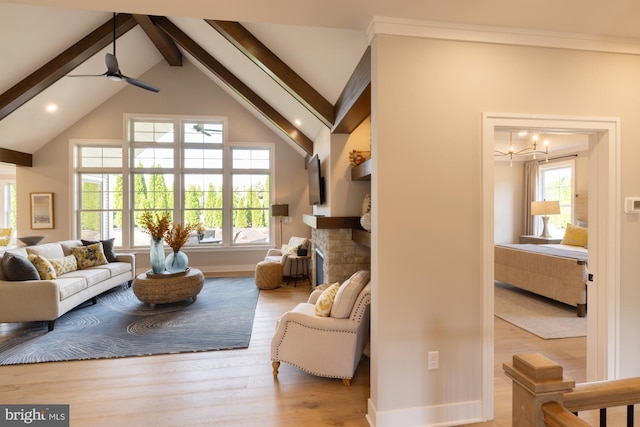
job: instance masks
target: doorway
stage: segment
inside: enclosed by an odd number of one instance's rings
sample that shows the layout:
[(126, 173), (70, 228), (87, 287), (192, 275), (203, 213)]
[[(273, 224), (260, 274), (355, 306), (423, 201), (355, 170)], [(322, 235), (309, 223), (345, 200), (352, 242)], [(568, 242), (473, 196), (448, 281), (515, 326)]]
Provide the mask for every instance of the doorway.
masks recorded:
[(494, 323), (494, 273), (494, 176), (493, 163), (494, 135), (498, 128), (542, 128), (589, 134), (589, 163), (590, 177), (588, 186), (589, 200), (589, 272), (595, 279), (587, 285), (587, 300), (589, 311), (587, 318), (587, 381), (614, 379), (617, 374), (618, 321), (619, 265), (614, 255), (619, 251), (619, 181), (620, 124), (618, 118), (604, 118), (494, 113), (484, 113), (482, 121), (483, 179), (483, 300), (483, 329), (485, 333), (483, 340), (483, 407), (484, 419), (493, 419)]

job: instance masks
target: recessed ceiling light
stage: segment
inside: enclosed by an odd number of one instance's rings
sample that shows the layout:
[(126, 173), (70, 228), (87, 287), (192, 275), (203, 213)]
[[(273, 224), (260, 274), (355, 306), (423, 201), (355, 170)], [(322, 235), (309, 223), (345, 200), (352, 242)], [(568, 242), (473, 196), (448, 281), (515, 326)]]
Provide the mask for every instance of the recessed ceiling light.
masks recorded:
[(58, 106), (55, 104), (48, 104), (46, 107), (46, 111), (50, 113), (56, 112), (58, 110)]
[(295, 119), (294, 124), (295, 122), (296, 126), (301, 126), (302, 124), (301, 120), (297, 119)]

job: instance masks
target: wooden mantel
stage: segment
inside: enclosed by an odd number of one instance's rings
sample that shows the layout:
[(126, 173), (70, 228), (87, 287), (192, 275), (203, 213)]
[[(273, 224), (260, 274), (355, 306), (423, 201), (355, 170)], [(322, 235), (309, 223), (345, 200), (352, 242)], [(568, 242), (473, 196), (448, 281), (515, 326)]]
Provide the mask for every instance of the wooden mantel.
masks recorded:
[(344, 228), (357, 229), (361, 229), (360, 220), (360, 216), (348, 217), (315, 216), (313, 215), (303, 214), (303, 222), (312, 228), (317, 229), (340, 229)]

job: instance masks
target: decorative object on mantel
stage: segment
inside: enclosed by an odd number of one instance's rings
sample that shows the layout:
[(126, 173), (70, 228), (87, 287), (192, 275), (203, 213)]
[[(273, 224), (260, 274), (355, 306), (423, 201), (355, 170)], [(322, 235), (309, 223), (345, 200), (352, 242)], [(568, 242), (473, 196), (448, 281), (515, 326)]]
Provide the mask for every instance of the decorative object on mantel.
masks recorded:
[(141, 224), (145, 227), (144, 231), (151, 236), (150, 255), (150, 259), (151, 269), (154, 274), (160, 274), (164, 272), (165, 268), (165, 262), (163, 240), (170, 226), (169, 213), (164, 211), (162, 214), (155, 213), (155, 215), (146, 211), (141, 215)]
[(365, 151), (357, 150), (353, 149), (349, 154), (349, 159), (352, 166), (356, 166), (362, 163), (366, 160), (371, 157), (371, 151)]
[(176, 224), (172, 223), (170, 227), (165, 234), (164, 240), (174, 251), (168, 255), (165, 261), (165, 268), (170, 273), (184, 272), (187, 268), (188, 262), (188, 257), (184, 252), (180, 251), (181, 247), (185, 245), (191, 234), (197, 227), (197, 225), (189, 224), (184, 225), (180, 223)]
[(366, 231), (371, 232), (371, 195), (367, 194), (364, 199), (362, 206), (360, 224)]

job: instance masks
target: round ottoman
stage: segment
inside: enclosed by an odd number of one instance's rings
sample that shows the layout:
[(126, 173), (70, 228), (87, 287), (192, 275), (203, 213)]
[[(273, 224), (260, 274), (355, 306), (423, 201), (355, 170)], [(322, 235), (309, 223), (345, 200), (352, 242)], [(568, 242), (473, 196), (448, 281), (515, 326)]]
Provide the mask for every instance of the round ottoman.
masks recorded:
[(257, 264), (255, 271), (255, 284), (260, 289), (274, 289), (280, 287), (282, 282), (282, 267), (279, 262), (263, 261)]

